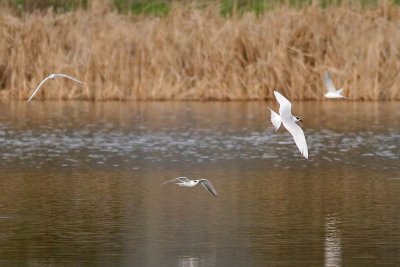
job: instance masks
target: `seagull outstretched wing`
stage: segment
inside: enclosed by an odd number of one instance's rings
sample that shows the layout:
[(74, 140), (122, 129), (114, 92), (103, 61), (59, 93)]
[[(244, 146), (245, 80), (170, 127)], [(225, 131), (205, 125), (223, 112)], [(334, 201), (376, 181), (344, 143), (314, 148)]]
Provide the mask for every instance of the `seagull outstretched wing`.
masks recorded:
[(42, 80), (35, 90), (31, 96), (28, 100), (27, 102), (28, 102), (32, 99), (39, 89), (43, 84), (44, 83), (49, 79), (50, 79), (50, 76), (47, 77), (43, 80)]
[(184, 177), (176, 177), (178, 178), (174, 178), (163, 183), (164, 184), (170, 183), (173, 182), (186, 182), (190, 181), (188, 178)]
[(274, 90), (274, 94), (277, 100), (280, 105), (279, 112), (281, 119), (283, 120), (292, 116), (291, 109), (291, 102), (278, 92)]
[(64, 77), (72, 80), (79, 83), (86, 84), (86, 83), (79, 80), (70, 76), (63, 74), (53, 74), (55, 78), (56, 77)]
[(293, 120), (288, 120), (290, 121), (283, 121), (283, 124), (288, 131), (290, 132), (293, 137), (296, 144), (302, 155), (307, 159), (308, 159), (308, 149), (304, 133), (300, 126), (296, 124)]
[(217, 197), (217, 193), (215, 188), (214, 187), (208, 179), (201, 179), (199, 182), (206, 190), (212, 194)]
[(325, 86), (327, 90), (328, 93), (338, 93), (335, 87), (328, 71), (326, 71), (324, 76)]

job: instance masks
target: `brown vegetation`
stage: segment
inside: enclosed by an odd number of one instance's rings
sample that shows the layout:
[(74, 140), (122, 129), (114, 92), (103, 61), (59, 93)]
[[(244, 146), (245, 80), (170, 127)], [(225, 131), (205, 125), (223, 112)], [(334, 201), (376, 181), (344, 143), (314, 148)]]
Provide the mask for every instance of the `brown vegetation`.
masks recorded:
[(250, 13), (242, 16), (222, 17), (215, 8), (199, 9), (177, 6), (166, 17), (132, 16), (118, 14), (104, 7), (59, 14), (49, 12), (44, 15), (37, 13), (15, 16), (5, 10), (0, 16), (0, 95), (15, 99), (27, 99), (41, 80), (51, 73), (66, 73), (89, 83), (83, 87), (65, 79), (59, 79), (46, 83), (35, 98), (40, 99), (137, 100), (244, 100), (273, 98), (273, 90), (278, 89), (292, 99), (322, 99), (325, 88), (322, 79), (324, 71), (329, 70), (337, 87), (343, 87), (346, 95), (355, 100), (400, 100), (400, 8), (390, 4), (380, 4), (377, 8), (369, 9), (342, 7), (331, 7), (324, 9), (310, 6), (300, 9), (282, 7), (258, 16)]

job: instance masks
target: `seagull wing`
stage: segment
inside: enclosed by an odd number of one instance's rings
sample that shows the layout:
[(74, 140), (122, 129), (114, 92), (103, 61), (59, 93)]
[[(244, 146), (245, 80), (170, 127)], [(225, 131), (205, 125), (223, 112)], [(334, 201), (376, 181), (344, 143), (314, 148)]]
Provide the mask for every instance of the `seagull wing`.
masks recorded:
[(278, 92), (274, 90), (274, 94), (277, 100), (280, 105), (279, 111), (281, 118), (286, 117), (288, 118), (292, 116), (291, 111), (291, 102)]
[(298, 148), (305, 158), (308, 159), (308, 150), (306, 141), (304, 133), (300, 126), (299, 126), (293, 121), (283, 121), (283, 124), (287, 130), (291, 133)]
[(275, 131), (277, 131), (278, 130), (280, 126), (282, 121), (279, 115), (280, 114), (278, 114), (268, 107), (268, 108), (271, 112), (271, 121), (274, 127)]
[(326, 71), (324, 77), (325, 86), (327, 90), (328, 93), (335, 93), (337, 92), (332, 80), (329, 74), (330, 73)]
[(209, 180), (205, 179), (201, 179), (199, 182), (206, 190), (212, 194), (217, 197), (217, 193), (214, 187)]
[(44, 83), (49, 79), (50, 79), (50, 76), (47, 77), (43, 80), (42, 80), (33, 93), (30, 97), (27, 102), (29, 102), (34, 96), (42, 85)]
[(55, 77), (64, 77), (70, 79), (79, 83), (86, 84), (86, 83), (72, 77), (64, 74), (54, 74)]
[(185, 177), (176, 177), (178, 178), (174, 178), (163, 183), (164, 184), (170, 183), (172, 182), (176, 182), (174, 181), (179, 182), (191, 181), (187, 178)]

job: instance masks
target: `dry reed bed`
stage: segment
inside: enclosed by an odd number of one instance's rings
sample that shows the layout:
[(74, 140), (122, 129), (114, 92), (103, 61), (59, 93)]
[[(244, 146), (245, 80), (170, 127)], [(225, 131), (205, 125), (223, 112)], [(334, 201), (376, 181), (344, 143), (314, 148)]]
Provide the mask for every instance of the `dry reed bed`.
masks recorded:
[(21, 18), (3, 12), (0, 16), (0, 90), (1, 96), (16, 99), (26, 99), (43, 77), (53, 73), (67, 73), (87, 82), (88, 86), (80, 86), (68, 80), (61, 79), (45, 84), (36, 98), (45, 99), (130, 100), (243, 100), (272, 98), (273, 89), (278, 89), (292, 99), (322, 99), (324, 90), (322, 79), (323, 72), (329, 69), (336, 84), (345, 88), (345, 94), (356, 100), (400, 100), (400, 13), (398, 7), (388, 4), (383, 4), (374, 9), (335, 7), (324, 9), (310, 7), (299, 10), (284, 7), (257, 17), (251, 14), (224, 18), (212, 9), (201, 10), (176, 6), (166, 18), (142, 17), (131, 17), (104, 10), (77, 11), (65, 14), (30, 14)]

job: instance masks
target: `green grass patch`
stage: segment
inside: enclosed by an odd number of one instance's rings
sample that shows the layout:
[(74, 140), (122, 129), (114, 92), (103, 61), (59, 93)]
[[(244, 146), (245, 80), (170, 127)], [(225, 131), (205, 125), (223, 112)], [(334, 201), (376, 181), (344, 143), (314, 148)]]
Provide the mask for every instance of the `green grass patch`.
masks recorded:
[[(113, 0), (112, 3), (114, 7), (118, 12), (126, 14), (130, 13), (138, 15), (162, 16), (166, 16), (171, 9), (173, 3), (177, 3), (197, 8), (201, 8), (207, 6), (214, 6), (219, 9), (222, 16), (230, 16), (234, 14), (242, 14), (250, 12), (254, 13), (258, 15), (276, 8), (283, 5), (287, 5), (298, 8), (311, 5), (312, 0), (196, 0)], [(4, 0), (0, 1), (0, 6), (8, 6), (14, 8), (20, 12), (32, 12), (36, 10), (40, 10), (44, 11), (51, 8), (56, 12), (68, 12), (80, 8), (87, 9), (89, 0)], [(323, 8), (330, 6), (337, 6), (349, 2), (341, 0), (319, 0), (319, 5)], [(376, 6), (380, 0), (357, 0), (349, 4), (357, 4), (365, 7)], [(400, 0), (392, 0), (393, 3), (400, 4)]]
[(117, 10), (122, 13), (128, 13), (130, 12), (134, 14), (140, 14), (156, 16), (166, 16), (169, 12), (171, 8), (171, 3), (166, 1), (159, 1), (153, 0), (155, 1), (149, 0), (148, 1), (142, 0), (114, 0), (114, 4)]
[(20, 11), (27, 12), (31, 12), (35, 10), (39, 10), (43, 11), (47, 10), (51, 8), (56, 12), (62, 13), (72, 11), (78, 8), (85, 8), (86, 10), (88, 4), (88, 0), (2, 0), (0, 5), (14, 8)]

